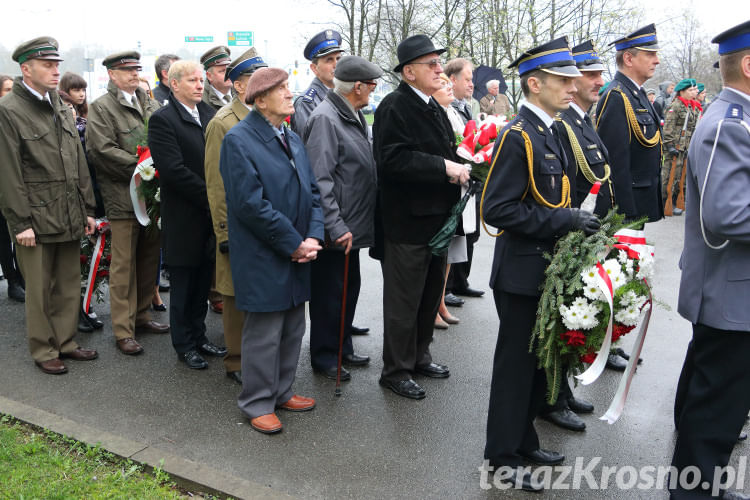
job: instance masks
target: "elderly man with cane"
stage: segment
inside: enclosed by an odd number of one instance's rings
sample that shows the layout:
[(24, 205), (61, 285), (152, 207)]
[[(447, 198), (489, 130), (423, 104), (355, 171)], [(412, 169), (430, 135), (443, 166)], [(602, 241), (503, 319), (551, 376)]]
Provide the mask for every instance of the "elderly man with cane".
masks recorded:
[[(377, 183), (377, 175), (370, 142), (368, 126), (361, 109), (368, 104), (370, 95), (383, 71), (377, 66), (358, 56), (346, 56), (339, 61), (334, 74), (334, 89), (312, 113), (305, 127), (304, 138), (311, 165), (319, 186), (325, 225), (327, 248), (321, 251), (312, 266), (312, 295), (310, 303), (310, 342), (312, 369), (333, 380), (337, 376), (338, 324), (342, 294), (344, 289), (345, 253), (349, 255), (349, 262), (344, 332), (343, 361), (350, 366), (363, 366), (369, 363), (369, 357), (354, 354), (350, 327), (353, 320), (360, 288), (359, 249), (372, 246), (374, 242), (374, 214)], [(351, 376), (347, 370), (341, 369), (341, 380), (349, 380)]]

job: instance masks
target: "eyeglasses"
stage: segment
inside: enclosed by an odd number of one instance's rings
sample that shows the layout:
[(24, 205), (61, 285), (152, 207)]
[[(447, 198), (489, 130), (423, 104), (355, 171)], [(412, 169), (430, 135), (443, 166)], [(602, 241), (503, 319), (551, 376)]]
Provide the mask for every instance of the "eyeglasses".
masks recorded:
[(419, 62), (411, 62), (408, 64), (421, 64), (428, 65), (430, 69), (434, 69), (439, 66), (443, 66), (444, 62), (438, 58), (434, 58), (427, 61)]
[(373, 89), (377, 86), (377, 82), (371, 81), (364, 81), (360, 82), (363, 83), (367, 85), (372, 87)]

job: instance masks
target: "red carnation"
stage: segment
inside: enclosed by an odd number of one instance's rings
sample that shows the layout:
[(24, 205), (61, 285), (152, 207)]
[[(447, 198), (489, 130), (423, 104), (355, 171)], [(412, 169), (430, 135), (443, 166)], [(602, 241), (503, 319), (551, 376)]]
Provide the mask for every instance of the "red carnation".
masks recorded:
[(586, 337), (581, 331), (575, 330), (570, 330), (560, 335), (561, 339), (566, 341), (567, 345), (577, 346), (578, 345), (585, 345), (585, 341)]
[(88, 258), (86, 255), (81, 254), (80, 257), (80, 262), (81, 264), (85, 264), (87, 262)]
[(612, 342), (616, 341), (622, 336), (628, 333), (634, 329), (634, 326), (626, 326), (621, 324), (615, 323), (613, 326), (612, 338)]
[(111, 254), (107, 254), (105, 258), (107, 262), (111, 262), (112, 258)]
[(108, 277), (109, 275), (109, 271), (105, 270), (99, 270), (97, 273), (97, 277), (102, 278)]
[(154, 177), (158, 179), (159, 178), (159, 174), (158, 170), (155, 169), (154, 173)]
[(595, 352), (589, 352), (580, 356), (580, 360), (581, 362), (590, 364), (594, 362), (597, 356)]
[(287, 116), (284, 120), (286, 123), (290, 125), (291, 121), (291, 116)]

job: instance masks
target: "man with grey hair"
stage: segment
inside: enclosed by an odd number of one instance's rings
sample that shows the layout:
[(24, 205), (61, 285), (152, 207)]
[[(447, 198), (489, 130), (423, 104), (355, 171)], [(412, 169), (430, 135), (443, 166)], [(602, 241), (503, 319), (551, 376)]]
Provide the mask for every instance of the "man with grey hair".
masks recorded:
[(155, 60), (155, 70), (159, 83), (153, 90), (154, 99), (161, 104), (165, 104), (169, 96), (170, 91), (167, 77), (169, 69), (172, 63), (180, 59), (176, 54), (162, 54)]
[(445, 75), (449, 77), (453, 86), (453, 92), (455, 99), (451, 104), (458, 112), (465, 123), (472, 119), (471, 100), (474, 87), (473, 80), (473, 64), (468, 60), (464, 58), (454, 58), (446, 63), (444, 69)]
[[(310, 341), (312, 369), (331, 379), (336, 379), (339, 338), (340, 301), (345, 286), (347, 290), (343, 352), (343, 362), (351, 366), (363, 366), (369, 364), (369, 357), (355, 354), (352, 347), (351, 330), (361, 284), (359, 258), (359, 249), (373, 246), (377, 181), (376, 169), (369, 136), (369, 128), (361, 109), (368, 104), (370, 96), (383, 72), (379, 67), (359, 56), (345, 56), (338, 62), (334, 75), (334, 89), (312, 113), (305, 126), (304, 139), (311, 166), (317, 180), (323, 210), (327, 248), (319, 252), (316, 260), (311, 264)], [(350, 373), (342, 367), (341, 380), (350, 380)], [(346, 254), (350, 255), (346, 274)]]
[(510, 104), (508, 98), (503, 94), (499, 94), (499, 80), (494, 79), (488, 81), (486, 84), (488, 94), (483, 97), (480, 101), (480, 111), (487, 114), (505, 116), (510, 112)]

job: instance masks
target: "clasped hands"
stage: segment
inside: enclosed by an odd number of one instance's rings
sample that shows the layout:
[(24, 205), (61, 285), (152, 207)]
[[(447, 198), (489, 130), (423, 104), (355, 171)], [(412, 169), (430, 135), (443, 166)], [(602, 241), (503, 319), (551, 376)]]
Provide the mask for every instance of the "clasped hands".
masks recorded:
[(306, 263), (316, 259), (317, 257), (317, 252), (322, 249), (322, 247), (316, 238), (307, 238), (302, 241), (298, 247), (291, 256), (291, 261), (299, 263)]

